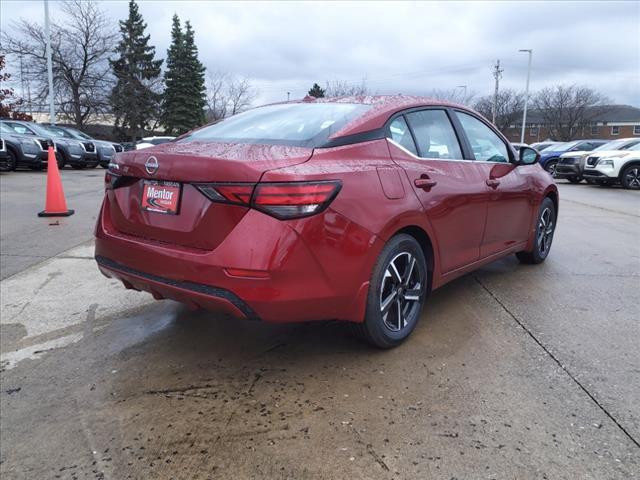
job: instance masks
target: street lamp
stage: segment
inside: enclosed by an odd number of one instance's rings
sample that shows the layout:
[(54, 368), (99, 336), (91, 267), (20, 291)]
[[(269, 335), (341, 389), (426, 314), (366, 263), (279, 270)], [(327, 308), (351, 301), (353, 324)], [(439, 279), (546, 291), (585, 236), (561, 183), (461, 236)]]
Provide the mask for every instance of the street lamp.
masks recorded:
[(54, 101), (53, 81), (52, 64), (52, 56), (50, 34), (49, 23), (49, 15), (48, 0), (44, 0), (44, 13), (45, 35), (46, 49), (47, 69), (49, 96), (50, 123), (54, 125), (56, 124)]
[(464, 102), (466, 101), (467, 91), (467, 85), (460, 85), (455, 88), (462, 88), (463, 90), (463, 97), (462, 101)]
[(528, 52), (528, 66), (526, 84), (524, 104), (522, 125), (521, 136), (521, 143), (524, 143), (525, 131), (526, 125), (527, 111), (529, 96), (529, 88), (530, 78), (532, 59), (532, 49), (520, 49), (519, 52)]

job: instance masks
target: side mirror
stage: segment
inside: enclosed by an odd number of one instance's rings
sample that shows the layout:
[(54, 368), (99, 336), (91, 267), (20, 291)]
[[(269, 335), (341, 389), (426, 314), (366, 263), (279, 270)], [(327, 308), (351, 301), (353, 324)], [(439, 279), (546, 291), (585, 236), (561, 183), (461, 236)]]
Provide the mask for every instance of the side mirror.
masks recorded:
[(537, 163), (540, 159), (540, 155), (538, 151), (530, 147), (522, 146), (519, 151), (519, 160), (518, 165), (531, 165)]

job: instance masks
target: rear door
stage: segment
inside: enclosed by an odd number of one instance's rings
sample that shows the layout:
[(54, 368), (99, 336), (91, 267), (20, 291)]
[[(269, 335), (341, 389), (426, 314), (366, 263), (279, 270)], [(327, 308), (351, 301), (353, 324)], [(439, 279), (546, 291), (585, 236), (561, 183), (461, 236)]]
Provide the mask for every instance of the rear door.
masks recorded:
[(513, 155), (507, 143), (489, 126), (479, 118), (466, 112), (456, 111), (456, 115), (471, 147), (484, 189), (488, 192), (488, 207), (485, 231), (479, 255), (483, 258), (507, 249), (515, 244), (526, 240), (532, 223), (532, 206), (535, 200), (531, 181), (527, 173), (530, 169), (526, 167), (517, 167), (513, 162)]
[(410, 183), (423, 206), (428, 220), (434, 229), (439, 251), (441, 270), (446, 273), (478, 260), (486, 216), (487, 194), (482, 174), (475, 162), (466, 160), (447, 111), (439, 107), (405, 112), (392, 118), (389, 127), (389, 142), (391, 155), (394, 161), (404, 169)]

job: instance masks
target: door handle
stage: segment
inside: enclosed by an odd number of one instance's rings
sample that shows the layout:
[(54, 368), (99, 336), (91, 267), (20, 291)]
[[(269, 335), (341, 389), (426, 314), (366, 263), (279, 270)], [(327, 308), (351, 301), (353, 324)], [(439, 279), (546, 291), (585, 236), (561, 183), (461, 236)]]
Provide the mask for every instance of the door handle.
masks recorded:
[(414, 180), (414, 185), (418, 188), (428, 191), (432, 188), (437, 185), (437, 181), (431, 179), (427, 177), (427, 178), (422, 177)]
[(496, 179), (490, 179), (486, 180), (486, 185), (494, 189), (495, 189), (500, 185), (500, 181)]

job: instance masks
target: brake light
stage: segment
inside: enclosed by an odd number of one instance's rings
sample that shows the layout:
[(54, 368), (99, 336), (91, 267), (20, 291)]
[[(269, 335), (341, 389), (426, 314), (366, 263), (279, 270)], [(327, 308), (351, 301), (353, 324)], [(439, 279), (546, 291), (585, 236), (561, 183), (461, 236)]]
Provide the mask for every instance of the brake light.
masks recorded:
[(253, 207), (277, 218), (284, 219), (298, 218), (316, 214), (327, 208), (341, 188), (341, 183), (337, 181), (323, 181), (319, 182), (301, 182), (271, 183), (257, 184), (252, 200)]
[(319, 213), (328, 206), (338, 193), (341, 187), (341, 181), (318, 181), (316, 182), (294, 182), (260, 183), (256, 185), (243, 183), (234, 184), (228, 183), (194, 184), (198, 189), (211, 200), (216, 202), (242, 205), (256, 209), (280, 219), (289, 219), (305, 217)]

